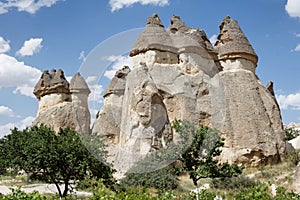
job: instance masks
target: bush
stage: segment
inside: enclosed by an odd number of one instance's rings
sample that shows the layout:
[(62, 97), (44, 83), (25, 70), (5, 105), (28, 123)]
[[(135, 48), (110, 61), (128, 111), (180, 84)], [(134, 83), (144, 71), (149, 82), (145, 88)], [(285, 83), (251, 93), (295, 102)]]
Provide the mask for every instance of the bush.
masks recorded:
[(293, 150), (291, 151), (287, 153), (286, 153), (285, 157), (293, 166), (297, 166), (300, 160), (300, 150)]
[(21, 188), (13, 189), (12, 187), (11, 192), (11, 193), (5, 196), (0, 196), (0, 200), (56, 200), (57, 198), (53, 196), (54, 197), (47, 197), (43, 195), (41, 195), (37, 192), (35, 192), (28, 194), (22, 191)]
[(121, 180), (120, 184), (126, 186), (143, 187), (154, 188), (165, 191), (170, 189), (174, 189), (178, 187), (178, 179), (176, 175), (175, 175), (170, 167), (166, 167), (152, 172), (138, 173), (130, 173), (130, 172), (126, 174), (126, 177)]
[(254, 187), (243, 192), (236, 194), (235, 194), (233, 199), (246, 200), (271, 200), (272, 198), (269, 192), (269, 190), (268, 185), (264, 184), (262, 184)]
[(241, 175), (242, 176), (234, 177), (229, 177), (214, 179), (212, 181), (212, 185), (215, 189), (228, 190), (236, 192), (242, 192), (246, 190), (254, 187), (257, 185), (259, 185), (259, 182), (254, 181), (256, 180), (251, 179), (248, 177)]
[(288, 140), (286, 141), (291, 140), (299, 136), (300, 134), (300, 130), (298, 130), (292, 127), (293, 128), (285, 128), (285, 139)]

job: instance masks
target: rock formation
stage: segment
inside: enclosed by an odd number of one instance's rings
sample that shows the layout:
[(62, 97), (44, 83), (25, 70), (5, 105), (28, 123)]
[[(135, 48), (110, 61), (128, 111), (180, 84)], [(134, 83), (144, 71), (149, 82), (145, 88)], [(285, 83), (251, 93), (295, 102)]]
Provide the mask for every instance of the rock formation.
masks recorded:
[(298, 193), (300, 193), (300, 162), (297, 166), (293, 179), (293, 190)]
[(69, 84), (64, 75), (64, 73), (60, 68), (57, 72), (54, 68), (49, 74), (48, 70), (44, 71), (40, 79), (36, 85), (34, 89), (34, 95), (38, 98), (39, 102), (39, 107), (37, 117), (33, 123), (33, 125), (37, 125), (44, 124), (52, 128), (57, 132), (60, 128), (64, 128), (69, 127), (81, 133), (90, 133), (90, 114), (87, 102), (90, 91), (85, 81), (78, 72), (72, 78), (70, 84)]
[(203, 30), (187, 27), (183, 21), (177, 16), (172, 16), (170, 28), (165, 29), (158, 16), (155, 14), (146, 20), (147, 24), (143, 32), (137, 39), (130, 52), (134, 65), (131, 71), (127, 66), (116, 73), (104, 95), (104, 105), (101, 109), (93, 126), (93, 132), (97, 132), (108, 144), (109, 159), (113, 162), (116, 169), (123, 172), (127, 171), (135, 162), (145, 157), (148, 153), (167, 146), (170, 141), (176, 141), (176, 134), (172, 129), (172, 122), (176, 119), (189, 120), (196, 124), (200, 123), (217, 128), (225, 139), (225, 145), (221, 159), (225, 161), (242, 163), (249, 166), (254, 166), (277, 163), (285, 150), (285, 144), (280, 111), (271, 86), (267, 88), (260, 81), (255, 73), (258, 57), (236, 21), (227, 16), (221, 24), (217, 43), (212, 46)]

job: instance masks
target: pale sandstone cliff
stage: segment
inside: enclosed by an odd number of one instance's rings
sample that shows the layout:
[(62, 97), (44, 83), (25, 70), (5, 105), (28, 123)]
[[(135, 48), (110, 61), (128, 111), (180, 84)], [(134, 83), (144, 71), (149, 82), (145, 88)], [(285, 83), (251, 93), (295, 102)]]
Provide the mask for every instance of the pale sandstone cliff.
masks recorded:
[(104, 96), (104, 104), (93, 126), (93, 132), (97, 132), (109, 145), (110, 161), (114, 163), (116, 169), (125, 172), (137, 161), (145, 157), (148, 153), (165, 146), (177, 137), (171, 128), (173, 120), (178, 119), (189, 120), (196, 124), (200, 122), (209, 126), (217, 128), (225, 139), (225, 145), (221, 159), (225, 161), (242, 163), (250, 166), (254, 166), (277, 163), (285, 150), (285, 144), (280, 111), (271, 86), (267, 88), (259, 80), (255, 73), (258, 58), (249, 42), (236, 21), (226, 17), (220, 25), (220, 34), (214, 48), (209, 41), (204, 31), (187, 27), (178, 16), (172, 16), (170, 28), (165, 29), (158, 16), (155, 14), (147, 19), (147, 24), (143, 32), (136, 41), (130, 53), (134, 61), (134, 65), (131, 70), (127, 67), (117, 72), (110, 84)]

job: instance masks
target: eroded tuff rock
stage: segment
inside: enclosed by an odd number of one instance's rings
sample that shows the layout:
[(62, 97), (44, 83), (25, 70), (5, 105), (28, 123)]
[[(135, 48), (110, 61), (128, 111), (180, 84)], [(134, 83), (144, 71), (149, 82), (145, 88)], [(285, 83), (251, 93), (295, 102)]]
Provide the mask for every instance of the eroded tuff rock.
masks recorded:
[(271, 86), (267, 88), (261, 83), (255, 73), (258, 58), (251, 45), (236, 21), (226, 17), (220, 25), (220, 34), (217, 42), (213, 48), (204, 31), (188, 27), (178, 16), (173, 16), (169, 28), (165, 29), (158, 16), (155, 14), (147, 19), (147, 24), (143, 32), (137, 39), (130, 52), (134, 63), (131, 71), (127, 68), (117, 72), (104, 96), (104, 105), (100, 111), (92, 130), (103, 137), (109, 145), (109, 159), (113, 162), (116, 169), (125, 173), (135, 162), (145, 157), (148, 153), (160, 148), (164, 148), (170, 140), (176, 141), (177, 135), (170, 127), (175, 119), (189, 120), (196, 124), (200, 122), (206, 125), (217, 128), (225, 139), (225, 146), (221, 159), (232, 163), (236, 162), (251, 166), (277, 163), (285, 150), (285, 146), (280, 111)]
[(300, 193), (300, 164), (298, 164), (296, 170), (296, 171), (293, 178), (293, 190), (298, 193)]
[(60, 68), (57, 72), (54, 68), (50, 73), (45, 70), (40, 79), (36, 85), (34, 89), (34, 93), (39, 101), (39, 109), (37, 115), (37, 117), (33, 123), (33, 125), (37, 125), (44, 124), (52, 128), (57, 132), (60, 128), (64, 128), (69, 127), (81, 133), (90, 133), (90, 113), (88, 107), (87, 101), (90, 91), (85, 81), (78, 72), (72, 77), (70, 85), (64, 75), (63, 71)]

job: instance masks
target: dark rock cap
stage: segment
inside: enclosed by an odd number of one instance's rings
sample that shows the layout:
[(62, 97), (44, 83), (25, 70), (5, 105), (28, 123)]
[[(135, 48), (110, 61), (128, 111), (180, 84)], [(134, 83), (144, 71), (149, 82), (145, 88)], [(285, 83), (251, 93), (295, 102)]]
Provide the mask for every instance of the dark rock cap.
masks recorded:
[(218, 53), (218, 56), (219, 60), (230, 59), (243, 58), (251, 61), (256, 65), (258, 61), (258, 57), (254, 51), (254, 50), (238, 24), (238, 22), (237, 21), (232, 19), (228, 16), (226, 16), (222, 22), (220, 26), (220, 33), (218, 36), (218, 40), (215, 45), (215, 48)]
[(37, 84), (35, 85), (33, 93), (39, 99), (44, 96), (48, 94), (57, 93), (63, 93), (68, 94), (70, 93), (69, 88), (69, 84), (64, 75), (64, 73), (61, 68), (57, 71), (54, 69), (53, 68), (49, 74), (49, 70), (45, 70), (41, 76), (41, 77)]
[(91, 91), (90, 90), (86, 82), (82, 76), (81, 76), (79, 72), (77, 72), (72, 78), (70, 82), (70, 92), (73, 93), (81, 93), (90, 94)]
[(213, 52), (213, 48), (206, 36), (205, 32), (201, 30), (197, 29), (193, 29), (186, 26), (179, 16), (172, 16), (171, 20), (171, 24), (168, 31), (165, 29), (160, 20), (157, 14), (152, 14), (154, 15), (147, 19), (147, 24), (142, 34), (138, 38), (132, 48), (130, 52), (130, 56), (134, 56), (140, 53), (143, 53), (149, 50), (154, 50), (165, 51), (177, 54), (183, 52), (195, 53), (202, 54), (206, 56), (208, 55), (206, 51), (208, 48)]
[(172, 47), (172, 41), (168, 33), (165, 29), (156, 13), (152, 15), (152, 16), (147, 18), (147, 24), (144, 30), (140, 36), (138, 38), (134, 44), (130, 52), (130, 56), (134, 56), (140, 53), (147, 52), (145, 51), (152, 50), (163, 49), (167, 51), (174, 52), (175, 54), (176, 50), (176, 49)]

